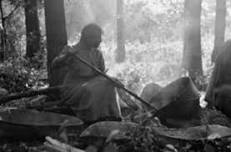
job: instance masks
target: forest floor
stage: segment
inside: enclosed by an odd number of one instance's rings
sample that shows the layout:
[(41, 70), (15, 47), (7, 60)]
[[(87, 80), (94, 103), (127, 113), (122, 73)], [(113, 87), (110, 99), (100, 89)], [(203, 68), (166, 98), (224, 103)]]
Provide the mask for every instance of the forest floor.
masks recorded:
[[(153, 122), (145, 124), (145, 127), (150, 129), (144, 131), (144, 130), (140, 129), (144, 127), (143, 124), (137, 125), (141, 128), (134, 130), (129, 130), (131, 139), (130, 141), (125, 143), (123, 142), (109, 148), (109, 151), (104, 149), (102, 152), (108, 152), (112, 151), (127, 152), (131, 151), (144, 152), (150, 151), (169, 152), (187, 152), (185, 151), (196, 152), (200, 151), (204, 152), (227, 151), (231, 151), (231, 138), (219, 138), (212, 140), (197, 140), (199, 141), (191, 140), (186, 140), (184, 141), (176, 139), (173, 141), (166, 138), (163, 145), (163, 140), (160, 140), (155, 137), (150, 136), (150, 134), (156, 135), (150, 127), (159, 125), (155, 121), (151, 121)], [(45, 139), (43, 140), (29, 141), (0, 142), (0, 151), (7, 152), (63, 152), (65, 151), (51, 149), (44, 145)], [(215, 110), (205, 110), (202, 114), (207, 124), (203, 124), (204, 126), (212, 124), (218, 124), (230, 128), (231, 124), (230, 119), (225, 116), (219, 112)], [(85, 149), (88, 147), (80, 147), (75, 145), (81, 145), (78, 140), (70, 141), (62, 141), (61, 137), (57, 137), (57, 139), (68, 144), (79, 148)], [(84, 151), (91, 152), (95, 152), (92, 148)], [(160, 127), (166, 128), (164, 125)], [(193, 134), (197, 134), (196, 132), (192, 132)], [(65, 152), (72, 152), (67, 150)], [(184, 135), (182, 132), (182, 136)], [(139, 150), (144, 149), (141, 151)], [(72, 151), (77, 152), (79, 151)]]

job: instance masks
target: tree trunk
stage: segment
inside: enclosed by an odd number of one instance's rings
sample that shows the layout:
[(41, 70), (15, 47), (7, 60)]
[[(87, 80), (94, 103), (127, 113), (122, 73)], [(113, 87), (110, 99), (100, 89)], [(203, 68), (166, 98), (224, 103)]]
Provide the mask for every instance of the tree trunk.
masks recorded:
[(3, 11), (2, 0), (0, 0), (0, 10), (1, 18), (0, 33), (1, 40), (0, 45), (1, 43), (0, 50), (0, 62), (3, 62), (5, 57), (6, 45), (6, 35), (5, 20), (4, 13)]
[(124, 32), (124, 28), (123, 11), (123, 0), (117, 0), (117, 44), (116, 57), (116, 61), (117, 63), (121, 63), (124, 62), (125, 58), (125, 43)]
[(226, 0), (216, 0), (216, 12), (215, 29), (215, 34), (214, 47), (212, 55), (212, 62), (215, 62), (216, 59), (221, 50), (222, 46), (224, 43), (225, 36), (226, 18)]
[(58, 85), (62, 83), (65, 75), (64, 69), (51, 69), (51, 63), (54, 58), (61, 52), (63, 48), (67, 43), (67, 37), (65, 21), (64, 2), (64, 0), (45, 0), (45, 17), (46, 25), (47, 45), (47, 49), (48, 53), (47, 60), (48, 74), (49, 84), (52, 86)]
[(27, 44), (26, 49), (26, 56), (30, 58), (32, 58), (40, 49), (40, 37), (41, 39), (39, 23), (38, 12), (37, 0), (25, 0), (25, 15), (26, 33), (26, 40)]
[(201, 33), (200, 29), (201, 19), (200, 20), (201, 14), (201, 6), (202, 0), (185, 0), (185, 6), (184, 10), (185, 15), (184, 36), (184, 44), (183, 61), (183, 65), (186, 70), (187, 70), (189, 75), (196, 84), (198, 86), (197, 80), (203, 75), (202, 65), (201, 50)]

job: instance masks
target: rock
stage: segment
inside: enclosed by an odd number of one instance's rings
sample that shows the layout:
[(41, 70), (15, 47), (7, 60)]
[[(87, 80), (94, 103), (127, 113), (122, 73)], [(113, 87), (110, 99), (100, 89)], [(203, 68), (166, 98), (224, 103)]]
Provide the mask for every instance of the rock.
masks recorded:
[(4, 96), (8, 94), (8, 91), (5, 89), (0, 87), (0, 97)]
[[(198, 90), (195, 86), (192, 81), (189, 77), (182, 77), (172, 82), (160, 90), (158, 94), (153, 97), (150, 102), (154, 106), (158, 109), (156, 116), (160, 119), (161, 123), (169, 127), (182, 127), (177, 124), (174, 123), (174, 119), (175, 120), (179, 122), (189, 121), (199, 117), (201, 109), (199, 103), (200, 98), (200, 94)], [(166, 120), (172, 120), (171, 122)]]
[(126, 134), (126, 133), (130, 132), (130, 131), (135, 129), (138, 125), (138, 124), (130, 122), (125, 122), (109, 121), (106, 121), (102, 122), (98, 122), (94, 124), (93, 124), (86, 129), (81, 133), (80, 137), (92, 137), (105, 138), (105, 139), (109, 137), (113, 132), (116, 132), (115, 136), (114, 134), (113, 137), (114, 139), (119, 140), (123, 139), (127, 139)]
[(204, 126), (206, 125), (201, 125), (199, 126), (198, 126), (186, 128), (172, 129), (160, 127), (153, 127), (152, 129), (159, 135), (163, 137), (166, 137), (174, 139), (189, 141), (202, 140), (211, 140), (223, 138), (229, 137), (231, 134), (231, 129), (227, 127), (219, 125), (212, 125)]
[(159, 84), (154, 83), (150, 83), (146, 85), (145, 86), (142, 91), (141, 96), (141, 98), (148, 102), (150, 102), (151, 98), (155, 96), (161, 89), (161, 86), (157, 85)]
[(94, 124), (90, 126), (85, 130), (84, 130), (80, 136), (81, 137), (89, 137), (108, 138), (112, 132), (116, 131), (116, 134), (112, 136), (114, 140), (119, 140), (128, 139), (129, 133), (132, 133), (140, 130), (135, 130), (139, 128), (147, 129), (147, 131), (151, 129), (154, 132), (156, 137), (160, 137), (168, 139), (187, 141), (204, 140), (211, 140), (229, 137), (231, 136), (231, 129), (227, 127), (219, 125), (207, 125), (209, 126), (201, 125), (193, 127), (183, 128), (175, 129), (177, 128), (167, 128), (162, 126), (160, 127), (155, 127), (153, 126), (150, 128), (150, 126), (148, 127), (141, 126), (135, 123), (127, 122), (118, 122), (109, 121), (105, 122), (99, 122)]

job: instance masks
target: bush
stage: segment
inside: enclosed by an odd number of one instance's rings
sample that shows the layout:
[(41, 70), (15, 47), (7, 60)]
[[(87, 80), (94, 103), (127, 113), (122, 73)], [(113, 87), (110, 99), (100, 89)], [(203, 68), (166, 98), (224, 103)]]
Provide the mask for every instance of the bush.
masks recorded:
[(35, 65), (32, 64), (27, 60), (23, 57), (19, 56), (15, 57), (9, 58), (7, 60), (0, 64), (0, 87), (7, 89), (10, 93), (16, 92), (20, 92), (28, 90), (30, 88), (35, 87), (42, 84), (39, 82), (40, 78), (46, 74), (45, 69), (42, 68), (38, 69), (34, 68), (33, 66), (37, 67), (35, 66), (37, 65), (35, 62)]

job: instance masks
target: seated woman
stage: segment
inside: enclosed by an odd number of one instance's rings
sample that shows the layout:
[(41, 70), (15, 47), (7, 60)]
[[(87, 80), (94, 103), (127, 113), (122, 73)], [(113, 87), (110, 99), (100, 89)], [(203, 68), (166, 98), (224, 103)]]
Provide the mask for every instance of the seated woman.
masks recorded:
[(105, 71), (104, 59), (100, 51), (97, 49), (101, 42), (102, 29), (98, 25), (94, 24), (89, 24), (82, 29), (80, 41), (75, 46), (71, 47), (66, 46), (60, 56), (56, 57), (53, 62), (53, 67), (56, 68), (63, 66), (67, 67), (68, 71), (64, 79), (63, 85), (68, 87), (62, 90), (63, 103), (68, 106), (73, 110), (77, 117), (87, 123), (91, 123), (96, 121), (105, 120), (120, 120), (121, 116), (120, 108), (117, 102), (115, 89), (112, 83), (103, 77), (99, 75), (89, 67), (81, 62), (72, 56), (75, 54), (87, 61), (89, 63), (103, 72)]

